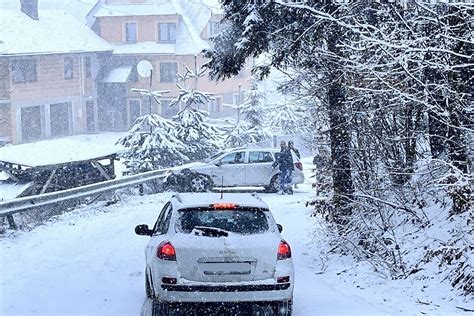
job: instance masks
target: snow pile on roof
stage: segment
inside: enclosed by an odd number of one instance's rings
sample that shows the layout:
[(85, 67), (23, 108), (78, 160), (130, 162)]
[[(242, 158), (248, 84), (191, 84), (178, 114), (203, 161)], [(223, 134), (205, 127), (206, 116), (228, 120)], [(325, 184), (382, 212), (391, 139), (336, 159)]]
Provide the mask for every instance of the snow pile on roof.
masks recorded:
[(108, 17), (145, 16), (168, 15), (175, 15), (181, 17), (177, 26), (176, 43), (167, 43), (145, 42), (130, 44), (116, 44), (114, 47), (114, 54), (118, 55), (153, 54), (173, 54), (180, 55), (199, 54), (202, 50), (210, 47), (208, 43), (200, 37), (200, 34), (208, 22), (212, 14), (213, 10), (202, 2), (170, 0), (151, 0), (144, 3), (132, 4), (100, 4), (94, 16), (95, 18)]
[(170, 2), (166, 1), (159, 1), (155, 2), (140, 3), (128, 4), (102, 4), (98, 11), (94, 15), (94, 17), (106, 17), (129, 16), (139, 16), (162, 15), (173, 15), (177, 14), (176, 10)]
[(31, 167), (47, 166), (52, 165), (78, 161), (82, 161), (96, 158), (103, 157), (117, 153), (120, 149), (116, 145), (108, 146), (102, 144), (76, 140), (65, 138), (49, 140), (0, 148), (0, 161), (13, 163)]
[(39, 10), (39, 20), (34, 20), (18, 10), (0, 10), (0, 56), (17, 55), (48, 54), (111, 51), (112, 49), (111, 45), (94, 33), (94, 32), (67, 13), (62, 11), (55, 11)]
[[(87, 16), (99, 0), (39, 0), (38, 3), (39, 10), (60, 10), (65, 11), (71, 15), (83, 24), (86, 24)], [(15, 10), (20, 11), (20, 0), (0, 0), (0, 10)]]
[(124, 67), (119, 67), (111, 70), (109, 74), (107, 76), (103, 81), (103, 82), (110, 83), (125, 83), (127, 80), (132, 70), (132, 66), (122, 66)]

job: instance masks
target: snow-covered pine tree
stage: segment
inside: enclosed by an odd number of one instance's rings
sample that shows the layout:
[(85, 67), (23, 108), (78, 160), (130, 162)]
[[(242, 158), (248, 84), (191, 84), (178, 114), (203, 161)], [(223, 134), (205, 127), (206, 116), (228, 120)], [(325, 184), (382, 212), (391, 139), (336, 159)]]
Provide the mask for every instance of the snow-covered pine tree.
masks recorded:
[[(176, 124), (172, 121), (155, 114), (150, 114), (139, 117), (136, 121), (133, 126), (127, 134), (119, 139), (117, 143), (125, 147), (126, 151), (121, 154), (128, 172), (133, 174), (152, 170), (174, 166), (185, 162), (188, 158), (183, 154), (187, 148), (182, 141), (176, 137)], [(153, 128), (150, 133), (150, 126)]]
[(244, 102), (238, 106), (239, 116), (239, 121), (233, 129), (228, 134), (224, 142), (228, 146), (233, 147), (237, 147), (259, 142), (269, 136), (264, 124), (266, 119), (266, 110), (264, 102), (265, 94), (259, 89), (257, 81), (254, 77), (251, 84), (250, 88), (246, 93)]
[(199, 72), (190, 70), (185, 64), (186, 71), (183, 75), (177, 74), (183, 85), (177, 84), (179, 91), (178, 97), (171, 102), (170, 106), (176, 106), (180, 103), (183, 108), (172, 118), (176, 125), (176, 135), (178, 139), (184, 143), (186, 149), (185, 153), (189, 160), (194, 161), (203, 159), (208, 157), (218, 149), (218, 145), (221, 133), (218, 128), (207, 123), (205, 123), (205, 119), (209, 114), (205, 111), (199, 109), (199, 105), (204, 104), (209, 104), (213, 94), (186, 87), (186, 81), (190, 79), (196, 79), (205, 75), (205, 69)]
[(285, 135), (291, 135), (305, 133), (309, 131), (309, 126), (311, 123), (311, 119), (309, 114), (309, 110), (301, 106), (296, 102), (291, 101), (287, 102), (273, 104), (269, 106), (271, 110), (268, 117), (269, 125), (273, 133)]
[[(245, 99), (243, 103), (239, 107), (240, 115), (242, 119), (246, 122), (250, 124), (250, 126), (263, 128), (265, 122), (266, 112), (264, 101), (265, 96), (264, 92), (259, 89), (257, 80), (254, 78), (251, 83), (250, 88), (245, 94)], [(262, 137), (266, 135), (264, 135), (257, 135)]]

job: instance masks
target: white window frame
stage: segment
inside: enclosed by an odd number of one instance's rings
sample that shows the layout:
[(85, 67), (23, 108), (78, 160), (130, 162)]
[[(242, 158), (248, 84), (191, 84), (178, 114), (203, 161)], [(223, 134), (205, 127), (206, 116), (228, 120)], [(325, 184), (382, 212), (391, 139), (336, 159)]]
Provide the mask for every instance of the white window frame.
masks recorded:
[[(158, 22), (157, 25), (157, 42), (168, 43), (175, 43), (177, 38), (178, 26), (179, 25), (175, 22)], [(167, 39), (161, 39), (161, 25), (166, 25), (167, 33)], [(171, 34), (169, 25), (174, 25), (175, 27), (175, 38), (173, 39), (169, 39)]]
[[(223, 97), (219, 96), (220, 97), (214, 97), (209, 103), (209, 113), (222, 113), (223, 111)], [(214, 102), (217, 100), (220, 100), (219, 107), (218, 105), (219, 110), (217, 111), (213, 111)]]
[[(137, 21), (124, 21), (123, 24), (122, 28), (123, 30), (123, 42), (127, 44), (132, 44), (137, 43), (139, 42), (139, 38), (138, 33), (139, 35), (138, 29), (138, 25)], [(127, 39), (127, 24), (135, 24), (135, 29), (136, 35), (135, 42), (129, 42)]]

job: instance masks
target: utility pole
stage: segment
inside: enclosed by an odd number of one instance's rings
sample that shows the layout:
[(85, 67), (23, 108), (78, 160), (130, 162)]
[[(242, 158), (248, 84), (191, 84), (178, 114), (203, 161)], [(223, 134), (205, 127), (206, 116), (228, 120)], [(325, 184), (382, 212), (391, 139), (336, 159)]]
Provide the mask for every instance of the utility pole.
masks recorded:
[[(149, 100), (149, 113), (151, 116), (152, 112), (152, 94), (150, 93), (148, 94)], [(153, 69), (151, 69), (150, 72), (150, 79), (149, 90), (151, 93), (152, 89), (153, 73)], [(151, 135), (153, 131), (153, 127), (150, 123), (150, 135)]]
[(241, 98), (241, 93), (242, 85), (243, 84), (239, 83), (239, 92), (238, 97), (237, 114), (237, 125), (239, 125), (240, 121), (240, 114)]

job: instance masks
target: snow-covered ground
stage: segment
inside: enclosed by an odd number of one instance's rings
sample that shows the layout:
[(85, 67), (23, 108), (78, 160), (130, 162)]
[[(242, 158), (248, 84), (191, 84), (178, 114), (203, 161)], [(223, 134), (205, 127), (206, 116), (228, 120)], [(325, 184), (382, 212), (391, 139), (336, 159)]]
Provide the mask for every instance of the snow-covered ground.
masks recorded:
[[(52, 219), (47, 223), (29, 232), (9, 232), (0, 239), (0, 315), (59, 315), (70, 314), (93, 315), (139, 315), (148, 304), (145, 298), (143, 269), (144, 265), (144, 249), (148, 238), (134, 235), (134, 226), (142, 223), (153, 224), (161, 208), (170, 194), (162, 193), (143, 197), (131, 196), (116, 204), (106, 206), (102, 203), (83, 207)], [(320, 257), (320, 250), (328, 246), (324, 243), (325, 227), (321, 219), (310, 216), (311, 210), (304, 203), (312, 196), (311, 187), (308, 182), (296, 189), (294, 195), (261, 194), (264, 201), (268, 203), (278, 223), (284, 225), (283, 236), (292, 246), (295, 271), (294, 315), (440, 315), (465, 314), (455, 306), (469, 307), (469, 303), (449, 292), (449, 288), (442, 283), (436, 291), (422, 292), (411, 280), (393, 281), (385, 279), (374, 273), (366, 263), (354, 264), (350, 257), (331, 256)], [(425, 303), (430, 302), (429, 306), (417, 302), (416, 298)]]

